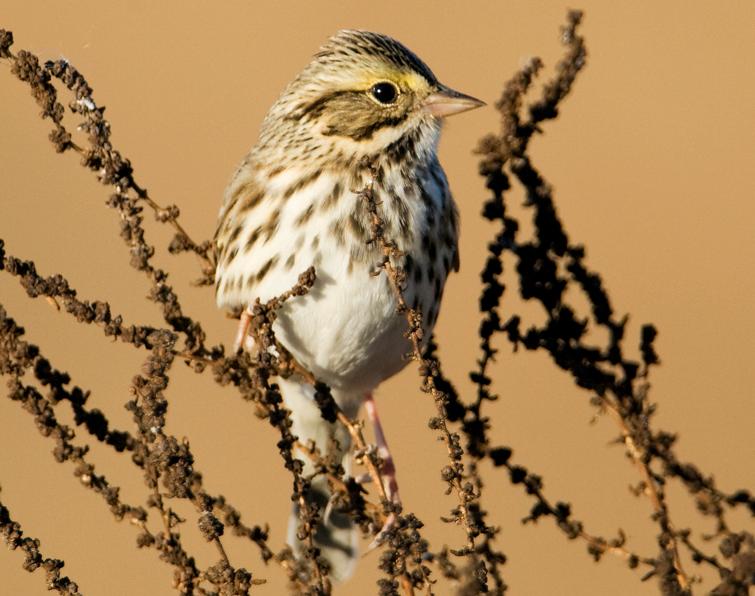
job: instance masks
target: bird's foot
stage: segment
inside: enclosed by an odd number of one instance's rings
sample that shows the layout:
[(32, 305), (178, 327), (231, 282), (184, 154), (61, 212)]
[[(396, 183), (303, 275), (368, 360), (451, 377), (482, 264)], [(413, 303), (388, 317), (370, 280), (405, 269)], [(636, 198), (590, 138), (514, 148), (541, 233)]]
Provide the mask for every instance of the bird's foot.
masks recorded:
[(393, 458), (388, 447), (372, 394), (367, 394), (365, 401), (365, 407), (368, 417), (373, 424), (378, 455), (382, 461), (381, 476), (386, 499), (392, 504), (397, 506), (388, 514), (382, 527), (368, 548), (368, 552), (381, 544), (397, 521), (397, 511), (400, 511), (401, 501), (398, 488), (396, 470)]

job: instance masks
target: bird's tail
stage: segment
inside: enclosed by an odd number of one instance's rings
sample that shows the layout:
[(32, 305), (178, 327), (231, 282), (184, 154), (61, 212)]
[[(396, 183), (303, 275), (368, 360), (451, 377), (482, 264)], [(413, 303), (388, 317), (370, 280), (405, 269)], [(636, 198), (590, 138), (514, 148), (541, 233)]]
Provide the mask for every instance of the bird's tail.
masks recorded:
[[(321, 556), (330, 564), (329, 577), (335, 581), (344, 581), (352, 575), (357, 558), (357, 532), (349, 516), (335, 507), (327, 507), (332, 495), (326, 478), (319, 474), (312, 481), (307, 504), (319, 509), (320, 517), (314, 536), (315, 545), (320, 549)], [(321, 453), (325, 454), (336, 445), (331, 439), (335, 439), (342, 458), (344, 468), (349, 471), (349, 459), (350, 438), (347, 430), (340, 424), (330, 424), (323, 419), (314, 399), (314, 390), (311, 386), (298, 383), (290, 379), (286, 380), (280, 379), (279, 384), (287, 407), (291, 410), (293, 423), (292, 432), (304, 443), (313, 441)], [(301, 553), (303, 546), (297, 537), (299, 525), (299, 504), (295, 502), (289, 521), (287, 540), (297, 556)], [(310, 474), (315, 470), (307, 457), (301, 457), (305, 464), (304, 473)], [(355, 410), (347, 413), (350, 417), (355, 415), (359, 404), (355, 401), (356, 407), (343, 408)]]

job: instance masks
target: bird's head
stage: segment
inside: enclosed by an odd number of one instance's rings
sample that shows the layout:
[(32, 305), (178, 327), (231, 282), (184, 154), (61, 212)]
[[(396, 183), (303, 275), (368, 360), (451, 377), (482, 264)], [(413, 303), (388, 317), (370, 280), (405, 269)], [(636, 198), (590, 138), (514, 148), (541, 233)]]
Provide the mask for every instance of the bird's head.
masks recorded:
[(321, 48), (312, 61), (289, 86), (277, 104), (277, 116), (294, 121), (309, 134), (319, 137), (329, 137), (335, 142), (368, 152), (378, 151), (396, 141), (409, 132), (424, 131), (433, 139), (426, 139), (434, 144), (442, 118), (484, 105), (481, 101), (453, 90), (439, 82), (429, 67), (404, 45), (385, 35), (360, 30), (341, 30)]

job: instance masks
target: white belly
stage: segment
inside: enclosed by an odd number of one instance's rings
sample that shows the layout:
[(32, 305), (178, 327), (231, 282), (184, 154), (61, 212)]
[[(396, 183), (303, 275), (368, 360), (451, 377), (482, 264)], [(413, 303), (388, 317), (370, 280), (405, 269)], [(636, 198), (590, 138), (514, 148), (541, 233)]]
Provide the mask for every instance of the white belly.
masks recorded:
[(317, 271), (318, 280), (308, 296), (294, 298), (281, 310), (275, 330), (282, 342), (304, 366), (319, 378), (335, 388), (347, 392), (367, 392), (400, 370), (406, 363), (405, 355), (411, 347), (404, 335), (407, 328), (405, 317), (396, 312), (396, 302), (384, 272), (372, 277), (366, 269), (358, 268), (348, 273), (341, 267), (336, 254), (334, 259), (326, 258)]

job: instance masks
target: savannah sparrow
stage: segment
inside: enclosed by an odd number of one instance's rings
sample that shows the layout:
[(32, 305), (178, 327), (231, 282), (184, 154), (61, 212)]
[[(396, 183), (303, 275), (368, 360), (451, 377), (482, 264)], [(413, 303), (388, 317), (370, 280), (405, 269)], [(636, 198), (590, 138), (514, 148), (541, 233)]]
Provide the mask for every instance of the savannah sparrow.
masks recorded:
[[(374, 388), (404, 367), (409, 346), (406, 319), (396, 313), (396, 299), (384, 272), (377, 276), (370, 275), (382, 257), (380, 247), (371, 242), (371, 217), (359, 193), (370, 183), (385, 221), (385, 235), (398, 245), (400, 266), (407, 272), (404, 294), (407, 303), (421, 310), (426, 338), (435, 324), (447, 275), (459, 265), (457, 247), (458, 217), (444, 172), (436, 155), (442, 117), (484, 105), (481, 101), (447, 88), (413, 52), (389, 36), (364, 31), (344, 30), (332, 37), (282, 93), (265, 118), (258, 141), (236, 171), (226, 191), (215, 239), (217, 249), (216, 294), (219, 307), (247, 307), (258, 298), (264, 302), (292, 287), (303, 270), (314, 265), (317, 280), (307, 295), (289, 300), (280, 311), (275, 328), (277, 336), (301, 364), (332, 388), (333, 397), (351, 419), (365, 400), (387, 468), (389, 496), (398, 498), (393, 468), (372, 398)], [(349, 435), (342, 427), (324, 422), (314, 401), (312, 387), (292, 377), (279, 383), (293, 418), (293, 432), (303, 441), (313, 440), (323, 452), (335, 436), (348, 468)], [(329, 508), (315, 537), (336, 581), (350, 575), (356, 555), (356, 536), (348, 517)], [(319, 476), (313, 484), (312, 501), (322, 508), (328, 501), (328, 483)], [(289, 540), (296, 550), (296, 519), (289, 526)], [(242, 318), (240, 343), (247, 344)]]

